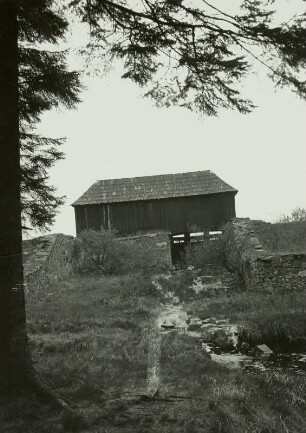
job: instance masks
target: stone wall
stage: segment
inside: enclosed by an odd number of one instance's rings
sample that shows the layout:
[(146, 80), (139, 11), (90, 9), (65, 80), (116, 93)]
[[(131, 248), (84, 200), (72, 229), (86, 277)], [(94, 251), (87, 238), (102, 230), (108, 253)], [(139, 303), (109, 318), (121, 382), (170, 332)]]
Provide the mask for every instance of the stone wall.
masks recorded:
[(109, 273), (122, 274), (141, 271), (159, 271), (168, 270), (171, 265), (171, 253), (168, 233), (145, 233), (133, 236), (115, 237), (114, 233), (110, 233), (110, 237), (106, 232), (96, 232), (90, 229), (88, 232), (84, 232), (75, 239), (75, 246), (73, 262), (76, 269), (81, 272), (99, 271), (107, 274)]
[[(73, 273), (82, 270), (85, 260), (85, 254), (78, 239), (71, 236), (60, 234), (54, 234), (50, 235), (42, 236), (29, 240), (23, 241), (23, 262), (26, 287), (30, 291), (64, 279), (69, 275)], [(149, 267), (153, 269), (169, 269), (171, 265), (171, 254), (169, 238), (167, 234), (163, 233), (156, 233), (152, 234), (146, 234), (130, 237), (117, 238), (121, 243), (131, 243), (135, 246), (139, 245), (143, 254), (148, 254)], [(137, 267), (137, 258), (130, 258), (136, 261), (136, 269)]]
[(121, 242), (128, 243), (133, 243), (140, 246), (147, 253), (151, 260), (151, 264), (152, 268), (157, 267), (155, 268), (162, 269), (160, 268), (169, 269), (171, 266), (171, 250), (169, 236), (167, 233), (152, 233), (150, 234), (142, 234), (135, 236), (118, 238)]
[(306, 278), (306, 252), (286, 252), (282, 253), (276, 252), (271, 253), (264, 249), (262, 244), (256, 235), (256, 221), (252, 221), (248, 218), (236, 218), (227, 224), (224, 232), (225, 250), (227, 264), (240, 275), (246, 288), (252, 290), (267, 290), (272, 291), (287, 290), (300, 290), (305, 288)]
[(235, 218), (228, 223), (225, 227), (223, 233), (225, 259), (228, 267), (236, 272), (240, 277), (245, 287), (249, 289), (252, 287), (251, 278), (251, 270), (252, 264), (257, 258), (266, 255), (263, 247), (255, 235), (254, 228), (249, 218)]
[(271, 291), (278, 290), (284, 290), (288, 291), (297, 290), (302, 290), (306, 288), (306, 254), (296, 253), (276, 253), (276, 254), (260, 257), (253, 263), (252, 276), (252, 284), (255, 289), (258, 288)]
[(61, 234), (53, 234), (38, 237), (30, 240), (25, 240), (23, 243), (23, 260), (25, 281), (27, 290), (32, 290), (38, 287), (46, 285), (52, 282), (61, 280), (74, 271), (74, 259), (73, 255), (74, 247), (74, 237)]

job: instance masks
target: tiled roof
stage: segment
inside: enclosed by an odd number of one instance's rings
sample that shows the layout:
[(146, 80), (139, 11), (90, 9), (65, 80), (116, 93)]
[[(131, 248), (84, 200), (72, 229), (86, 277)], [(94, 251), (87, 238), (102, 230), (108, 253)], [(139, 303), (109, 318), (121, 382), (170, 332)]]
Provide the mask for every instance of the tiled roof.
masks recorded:
[(236, 192), (238, 191), (226, 183), (211, 171), (207, 170), (206, 171), (161, 175), (116, 179), (100, 180), (95, 183), (76, 201), (71, 206), (108, 203), (136, 201), (178, 197), (202, 195), (229, 192)]

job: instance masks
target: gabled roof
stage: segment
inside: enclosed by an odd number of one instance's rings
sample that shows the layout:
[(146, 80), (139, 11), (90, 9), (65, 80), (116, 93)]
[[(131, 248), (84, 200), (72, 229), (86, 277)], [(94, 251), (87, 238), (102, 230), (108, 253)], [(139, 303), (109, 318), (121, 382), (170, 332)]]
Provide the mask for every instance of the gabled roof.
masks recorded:
[(230, 192), (237, 193), (237, 190), (226, 183), (211, 171), (207, 170), (206, 171), (161, 175), (116, 179), (100, 180), (95, 183), (77, 200), (71, 206), (89, 205), (107, 203), (123, 202), (158, 199), (179, 197), (203, 195)]

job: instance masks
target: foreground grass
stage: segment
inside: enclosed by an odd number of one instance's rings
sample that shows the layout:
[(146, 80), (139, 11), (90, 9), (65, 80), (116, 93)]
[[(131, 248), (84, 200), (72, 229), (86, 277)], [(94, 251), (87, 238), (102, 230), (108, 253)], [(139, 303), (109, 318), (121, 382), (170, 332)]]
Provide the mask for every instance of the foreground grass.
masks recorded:
[[(147, 347), (146, 339), (155, 309), (159, 302), (154, 289), (147, 278), (137, 276), (133, 277), (79, 277), (48, 289), (42, 288), (34, 293), (30, 293), (27, 300), (27, 310), (29, 342), (35, 369), (52, 390), (72, 407), (81, 412), (90, 406), (90, 411), (100, 416), (100, 408), (105, 405), (106, 400), (119, 395), (145, 389), (147, 377)], [(41, 421), (35, 415), (39, 409), (35, 401), (31, 402), (32, 409), (21, 401), (17, 403), (24, 409), (15, 410), (21, 415), (20, 428), (17, 420), (12, 421), (12, 427), (7, 421), (15, 407), (7, 409), (5, 416), (7, 432), (24, 432), (24, 421), (22, 413), (24, 412), (30, 433), (43, 431), (66, 431), (66, 422), (56, 413), (47, 427), (45, 423), (45, 408), (42, 408)]]
[[(141, 277), (84, 277), (77, 279), (72, 279), (56, 287), (30, 295), (27, 304), (31, 350), (36, 369), (61, 398), (80, 414), (81, 420), (76, 422), (37, 403), (21, 401), (7, 406), (1, 416), (1, 433), (37, 432), (58, 433), (74, 430), (89, 433), (152, 433), (247, 433), (277, 433), (282, 432), (301, 433), (306, 431), (305, 405), (306, 397), (305, 383), (298, 377), (284, 373), (259, 375), (230, 370), (211, 361), (201, 348), (197, 339), (173, 332), (162, 336), (160, 389), (158, 397), (150, 399), (146, 398), (149, 334), (159, 308), (160, 298), (148, 279)], [(218, 297), (199, 296), (196, 300), (188, 297), (188, 308), (200, 316), (230, 317), (243, 323), (251, 316), (260, 318), (260, 308), (268, 313), (269, 308), (261, 303), (237, 293)], [(299, 303), (289, 299), (292, 310), (298, 308)], [(184, 293), (176, 280), (177, 291)], [(280, 308), (275, 305), (275, 312)]]
[[(290, 351), (306, 352), (306, 291), (270, 293), (265, 291), (250, 292), (239, 288), (235, 279), (228, 275), (217, 274), (217, 279), (223, 281), (224, 285), (230, 288), (226, 291), (221, 289), (216, 291), (212, 290), (197, 294), (191, 288), (195, 274), (186, 270), (168, 279), (161, 277), (159, 282), (170, 292), (179, 297), (180, 301), (185, 303), (185, 308), (191, 316), (195, 316), (204, 319), (212, 318), (219, 319), (229, 319), (231, 323), (238, 325), (240, 335), (242, 340), (252, 345), (257, 345), (263, 343), (270, 345), (275, 349), (283, 352)], [(212, 273), (208, 270), (207, 274)]]
[(196, 315), (203, 319), (210, 317), (221, 319), (229, 318), (231, 323), (237, 324), (242, 339), (252, 345), (264, 343), (273, 346), (274, 349), (282, 351), (290, 351), (295, 350), (306, 351), (306, 299), (305, 292), (293, 292), (273, 294), (262, 292), (250, 292), (236, 291), (238, 292), (222, 293), (215, 296), (201, 298), (189, 303), (188, 308), (191, 314)]
[[(203, 432), (266, 432), (301, 432), (306, 431), (306, 418), (304, 413), (306, 392), (306, 384), (301, 382), (301, 379), (281, 373), (264, 375), (254, 374), (247, 375), (242, 372), (228, 369), (224, 366), (217, 364), (204, 357), (200, 347), (196, 345), (196, 341), (192, 346), (189, 338), (181, 335), (169, 334), (164, 341), (163, 360), (163, 384), (170, 394), (183, 394), (185, 398), (180, 405), (174, 405), (163, 414), (165, 418), (181, 425), (177, 431), (198, 433)], [(160, 429), (159, 431), (169, 431)]]
[[(64, 397), (73, 397), (79, 394), (89, 399), (93, 398), (93, 388), (101, 396), (101, 390), (127, 391), (146, 379), (146, 356), (147, 348), (145, 336), (150, 325), (152, 311), (158, 303), (158, 298), (150, 295), (150, 281), (141, 278), (115, 277), (106, 278), (86, 278), (71, 280), (59, 288), (47, 294), (47, 299), (40, 300), (38, 296), (29, 306), (29, 319), (28, 328), (33, 355), (39, 368), (49, 382), (56, 387), (69, 381), (73, 375), (73, 386), (69, 388), (69, 396), (66, 391)], [(88, 386), (91, 392), (85, 391)], [(61, 364), (57, 362), (61, 357)]]

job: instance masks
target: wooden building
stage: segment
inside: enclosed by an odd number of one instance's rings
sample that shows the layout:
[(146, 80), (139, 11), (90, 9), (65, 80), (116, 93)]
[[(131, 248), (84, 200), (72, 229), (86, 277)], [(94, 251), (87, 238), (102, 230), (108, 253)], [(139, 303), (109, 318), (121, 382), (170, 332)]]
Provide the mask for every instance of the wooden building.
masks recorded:
[(162, 231), (173, 235), (191, 232), (194, 227), (207, 230), (217, 230), (226, 222), (235, 217), (235, 196), (238, 191), (226, 183), (215, 174), (207, 170), (207, 171), (117, 179), (96, 181), (73, 205), (75, 211), (76, 227), (77, 235), (84, 230), (89, 229), (101, 230), (101, 228), (116, 229), (120, 235)]

